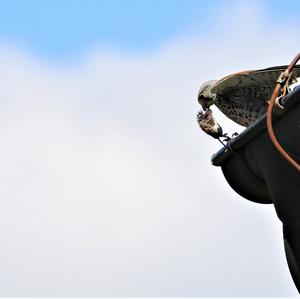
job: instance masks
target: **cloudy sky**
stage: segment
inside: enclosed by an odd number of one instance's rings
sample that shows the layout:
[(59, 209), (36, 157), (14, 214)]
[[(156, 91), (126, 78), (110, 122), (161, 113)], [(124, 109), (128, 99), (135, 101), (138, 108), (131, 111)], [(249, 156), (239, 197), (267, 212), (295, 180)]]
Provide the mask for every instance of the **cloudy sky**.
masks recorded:
[[(196, 96), (200, 84), (206, 80), (219, 78), (233, 72), (289, 63), (299, 50), (299, 1), (216, 1), (170, 0), (158, 1), (35, 0), (1, 0), (0, 5), (0, 143), (0, 296), (241, 296), (296, 296), (297, 292), (289, 274), (283, 248), (281, 225), (272, 206), (255, 204), (240, 197), (227, 184), (220, 169), (210, 165), (210, 158), (221, 146), (199, 130), (195, 118), (198, 107)], [(216, 111), (220, 123), (230, 133), (241, 130)]]

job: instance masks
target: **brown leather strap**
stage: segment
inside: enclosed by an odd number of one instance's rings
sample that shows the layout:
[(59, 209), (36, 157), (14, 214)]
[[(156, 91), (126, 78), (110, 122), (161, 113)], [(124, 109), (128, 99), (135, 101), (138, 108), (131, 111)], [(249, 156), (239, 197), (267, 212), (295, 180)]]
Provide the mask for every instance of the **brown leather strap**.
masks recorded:
[(293, 68), (299, 60), (300, 58), (300, 53), (298, 53), (298, 54), (293, 60), (288, 67), (279, 77), (277, 81), (272, 95), (269, 101), (269, 104), (267, 112), (267, 127), (268, 133), (272, 142), (276, 148), (285, 159), (295, 168), (300, 172), (300, 166), (286, 151), (280, 144), (275, 136), (272, 124), (272, 113), (276, 99), (278, 95), (282, 88), (286, 89), (286, 84), (287, 86), (288, 81), (291, 77), (291, 75)]

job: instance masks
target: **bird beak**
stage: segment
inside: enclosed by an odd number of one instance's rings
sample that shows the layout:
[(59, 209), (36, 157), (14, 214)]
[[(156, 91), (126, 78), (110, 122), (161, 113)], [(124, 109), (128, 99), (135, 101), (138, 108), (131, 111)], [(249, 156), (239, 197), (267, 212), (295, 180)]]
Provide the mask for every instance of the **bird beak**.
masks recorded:
[(206, 111), (209, 109), (210, 105), (207, 105), (207, 103), (203, 103), (202, 106), (203, 110)]
[(200, 94), (198, 97), (198, 101), (199, 103), (202, 107), (205, 112), (208, 108), (209, 109), (210, 106), (214, 104), (214, 101), (211, 99), (205, 98), (203, 94)]

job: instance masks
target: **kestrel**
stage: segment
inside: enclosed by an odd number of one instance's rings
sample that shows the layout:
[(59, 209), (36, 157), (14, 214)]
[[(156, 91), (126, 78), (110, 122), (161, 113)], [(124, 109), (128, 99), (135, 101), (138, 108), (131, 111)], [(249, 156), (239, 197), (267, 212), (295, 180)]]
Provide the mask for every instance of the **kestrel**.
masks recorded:
[[(206, 111), (211, 105), (216, 105), (218, 109), (222, 112), (229, 118), (240, 125), (247, 127), (254, 122), (261, 116), (267, 112), (268, 102), (272, 94), (276, 81), (281, 73), (288, 67), (286, 66), (277, 66), (259, 70), (239, 72), (225, 77), (220, 80), (212, 80), (205, 83), (200, 87), (198, 95), (198, 101)], [(297, 82), (295, 78), (300, 76), (300, 66), (295, 66), (293, 80), (290, 81), (290, 84)]]

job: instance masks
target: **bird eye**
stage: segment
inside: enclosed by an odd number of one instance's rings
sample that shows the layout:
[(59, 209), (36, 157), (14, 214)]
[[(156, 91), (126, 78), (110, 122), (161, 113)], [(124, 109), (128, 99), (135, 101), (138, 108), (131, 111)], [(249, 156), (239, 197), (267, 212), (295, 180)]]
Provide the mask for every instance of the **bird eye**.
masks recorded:
[(199, 95), (198, 99), (204, 99), (204, 95), (200, 94), (202, 95)]

